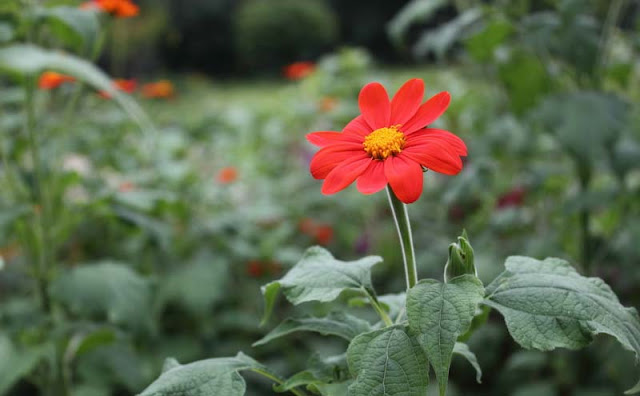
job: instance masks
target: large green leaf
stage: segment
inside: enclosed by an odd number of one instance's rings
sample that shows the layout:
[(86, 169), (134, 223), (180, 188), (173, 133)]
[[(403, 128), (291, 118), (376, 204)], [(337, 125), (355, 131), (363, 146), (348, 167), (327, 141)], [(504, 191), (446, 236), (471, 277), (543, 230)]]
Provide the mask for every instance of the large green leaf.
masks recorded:
[(268, 318), (273, 308), (278, 293), (281, 288), (288, 300), (295, 305), (305, 302), (314, 301), (325, 302), (334, 301), (344, 290), (362, 290), (371, 289), (371, 268), (383, 260), (378, 256), (370, 256), (354, 261), (346, 262), (335, 259), (327, 250), (316, 246), (308, 249), (302, 258), (283, 278), (263, 286), (262, 290), (265, 300), (265, 315), (263, 319), (263, 324)]
[(17, 348), (6, 335), (0, 333), (0, 394), (4, 394), (19, 380), (23, 377), (31, 373), (39, 362), (53, 350), (47, 346), (41, 346), (26, 348)]
[(94, 65), (82, 59), (70, 54), (41, 48), (33, 45), (17, 44), (0, 49), (0, 70), (16, 76), (35, 78), (45, 71), (50, 70), (70, 75), (92, 86), (98, 90), (107, 92), (113, 99), (117, 101), (133, 120), (137, 122), (143, 131), (155, 131), (154, 126), (144, 112), (132, 98), (116, 89), (113, 85), (111, 79)]
[(94, 264), (88, 264), (68, 270), (52, 283), (51, 290), (52, 296), (66, 306), (75, 314), (86, 316), (100, 316), (115, 324), (119, 324), (138, 329), (144, 329), (150, 326), (151, 291), (148, 281), (137, 274), (128, 266), (119, 262), (104, 261)]
[(246, 355), (240, 353), (234, 357), (207, 359), (184, 365), (179, 364), (175, 359), (167, 359), (164, 366), (162, 375), (145, 389), (139, 396), (208, 396), (212, 395), (239, 396), (244, 395), (246, 387), (244, 379), (240, 376), (239, 371), (250, 369), (265, 370), (264, 366)]
[(454, 346), (453, 353), (454, 354), (461, 356), (467, 360), (476, 371), (476, 381), (481, 384), (482, 371), (477, 359), (476, 355), (472, 352), (467, 344), (460, 342), (456, 342)]
[[(634, 352), (637, 361), (640, 357), (640, 322), (636, 309), (623, 307), (610, 287), (600, 279), (583, 277), (566, 261), (558, 258), (548, 258), (542, 261), (527, 257), (515, 256), (508, 258), (505, 264), (506, 270), (487, 287), (487, 295), (484, 304), (496, 309), (504, 316), (508, 329), (514, 340), (526, 349), (551, 350), (559, 347), (573, 349), (581, 348), (589, 344), (596, 334), (609, 334), (620, 342), (624, 348)], [(640, 383), (629, 392), (640, 392)]]
[(316, 332), (325, 335), (334, 335), (350, 341), (359, 334), (372, 330), (370, 324), (366, 321), (351, 315), (341, 312), (334, 312), (324, 317), (288, 318), (280, 324), (264, 337), (252, 345), (255, 346), (263, 345), (273, 340), (298, 331), (307, 331)]
[(430, 279), (419, 282), (416, 286), (409, 290), (407, 297), (407, 314), (412, 331), (417, 334), (416, 338), (424, 350), (435, 371), (438, 380), (441, 395), (445, 395), (452, 354), (458, 337), (466, 332), (469, 328), (477, 307), (484, 297), (484, 289), (481, 281), (473, 275), (464, 275), (452, 279), (447, 283), (443, 283)]
[(42, 20), (47, 22), (54, 33), (65, 43), (78, 50), (84, 49), (89, 52), (89, 44), (98, 38), (98, 34), (100, 29), (97, 13), (93, 10), (89, 10), (66, 6), (57, 6), (55, 7), (42, 7), (37, 9), (36, 16)]
[(426, 394), (428, 383), (428, 362), (423, 351), (404, 326), (398, 325), (359, 335), (350, 344), (347, 353), (347, 358), (350, 370), (356, 381), (349, 388), (349, 395), (356, 396), (396, 395), (417, 396), (422, 396)]

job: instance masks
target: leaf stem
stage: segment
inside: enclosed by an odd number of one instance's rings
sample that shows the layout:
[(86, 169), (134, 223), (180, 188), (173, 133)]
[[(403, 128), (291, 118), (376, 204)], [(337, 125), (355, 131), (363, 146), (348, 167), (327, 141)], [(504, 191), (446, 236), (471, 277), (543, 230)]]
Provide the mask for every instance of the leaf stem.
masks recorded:
[(50, 210), (46, 192), (42, 160), (35, 130), (36, 126), (34, 96), (35, 83), (33, 78), (28, 78), (26, 82), (25, 91), (25, 102), (26, 112), (25, 127), (28, 138), (28, 143), (34, 171), (34, 182), (35, 196), (39, 209), (33, 208), (39, 220), (39, 233), (38, 264), (35, 272), (42, 308), (46, 312), (50, 312), (50, 300), (48, 292), (48, 275), (50, 256), (51, 239), (50, 235), (49, 218)]
[[(285, 381), (281, 378), (278, 376), (263, 369), (257, 368), (251, 368), (250, 370), (267, 378), (275, 382), (279, 385), (283, 384)], [(295, 388), (291, 388), (293, 389), (289, 389), (290, 392), (297, 396), (308, 396), (305, 392)]]
[(418, 279), (415, 258), (415, 254), (409, 217), (406, 205), (398, 199), (389, 186), (386, 187), (387, 193), (392, 213), (394, 219), (400, 242), (404, 264), (407, 287), (409, 289), (416, 285)]
[(388, 315), (381, 306), (374, 292), (366, 288), (363, 288), (372, 306), (377, 313), (385, 324), (386, 327), (392, 326), (393, 322)]

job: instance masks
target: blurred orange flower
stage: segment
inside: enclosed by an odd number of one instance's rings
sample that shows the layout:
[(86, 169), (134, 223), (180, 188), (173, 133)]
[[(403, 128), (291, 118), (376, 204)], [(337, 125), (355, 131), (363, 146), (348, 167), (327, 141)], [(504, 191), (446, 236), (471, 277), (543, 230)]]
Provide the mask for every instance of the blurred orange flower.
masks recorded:
[(288, 65), (283, 68), (283, 73), (286, 78), (290, 80), (299, 80), (304, 78), (310, 75), (315, 70), (315, 66), (313, 62), (305, 61), (300, 62), (296, 62)]
[[(137, 86), (137, 81), (134, 79), (115, 79), (112, 83), (113, 87), (117, 90), (122, 91), (128, 93), (132, 93), (136, 90)], [(111, 95), (105, 91), (100, 91), (99, 94), (102, 97), (106, 99), (110, 99)]]
[(136, 187), (134, 183), (130, 181), (123, 181), (118, 187), (118, 191), (124, 193), (132, 191), (136, 189)]
[(117, 17), (126, 18), (137, 16), (139, 12), (139, 7), (130, 0), (91, 0), (80, 5), (80, 9), (97, 9)]
[(147, 98), (168, 98), (173, 97), (175, 93), (173, 84), (168, 80), (159, 80), (159, 81), (143, 85), (142, 90), (142, 95)]
[(261, 262), (257, 260), (252, 260), (246, 263), (246, 270), (247, 274), (251, 277), (258, 278), (262, 276), (264, 272), (264, 270)]
[(216, 177), (217, 181), (222, 184), (228, 184), (234, 182), (238, 177), (238, 172), (236, 168), (234, 167), (226, 167), (221, 169), (218, 173)]
[(334, 231), (332, 226), (328, 224), (317, 223), (312, 219), (308, 218), (304, 218), (299, 222), (298, 227), (301, 232), (312, 237), (317, 244), (324, 245), (328, 245), (333, 239)]
[(319, 109), (323, 112), (328, 112), (332, 110), (336, 107), (338, 103), (338, 99), (333, 97), (323, 97), (319, 103)]
[(40, 89), (50, 90), (56, 88), (65, 83), (69, 82), (73, 82), (76, 80), (73, 77), (58, 73), (57, 72), (47, 71), (42, 74), (39, 79), (38, 85)]

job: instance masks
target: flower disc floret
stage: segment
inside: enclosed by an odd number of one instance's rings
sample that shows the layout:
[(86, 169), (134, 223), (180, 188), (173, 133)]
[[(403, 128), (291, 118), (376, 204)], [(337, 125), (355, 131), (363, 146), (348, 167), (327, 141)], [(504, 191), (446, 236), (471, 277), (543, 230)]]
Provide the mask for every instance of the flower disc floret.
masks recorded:
[(405, 142), (405, 138), (403, 133), (399, 131), (397, 126), (391, 126), (378, 129), (366, 136), (363, 143), (364, 151), (374, 159), (383, 160), (389, 157), (389, 156), (399, 154), (404, 147)]

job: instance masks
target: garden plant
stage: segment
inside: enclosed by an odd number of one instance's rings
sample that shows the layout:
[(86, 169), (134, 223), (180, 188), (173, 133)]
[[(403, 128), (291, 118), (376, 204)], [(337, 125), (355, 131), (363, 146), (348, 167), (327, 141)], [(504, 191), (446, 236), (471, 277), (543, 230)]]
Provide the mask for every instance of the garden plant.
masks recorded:
[[(488, 376), (490, 395), (515, 387), (498, 372), (519, 381), (518, 366), (557, 381), (520, 394), (572, 394), (567, 389), (594, 378), (600, 387), (640, 394), (640, 319), (635, 308), (623, 305), (637, 289), (637, 224), (640, 152), (638, 142), (637, 65), (615, 48), (625, 48), (633, 54), (640, 41), (627, 41), (617, 28), (625, 1), (613, 0), (601, 18), (569, 0), (539, 12), (497, 3), (456, 2), (457, 18), (410, 43), (411, 24), (431, 18), (445, 2), (410, 1), (387, 26), (393, 42), (418, 57), (432, 55), (440, 62), (461, 52), (483, 78), (473, 86), (447, 72), (424, 77), (410, 70), (393, 79), (372, 71), (372, 62), (365, 50), (345, 48), (316, 62), (301, 60), (282, 69), (289, 84), (281, 97), (269, 86), (264, 104), (243, 99), (231, 111), (194, 114), (209, 105), (205, 96), (182, 105), (180, 87), (163, 77), (144, 83), (125, 75), (108, 76), (97, 65), (107, 51), (113, 72), (126, 70), (122, 44), (141, 8), (131, 0), (92, 0), (81, 4), (53, 5), (11, 0), (0, 6), (0, 104), (2, 200), (0, 210), (0, 394), (68, 396), (179, 396), (284, 394), (337, 396), (478, 394)], [(270, 30), (266, 3), (248, 1), (238, 15), (244, 28), (240, 46), (250, 48), (260, 29)], [(335, 39), (330, 9), (317, 4), (310, 17), (328, 21), (319, 48)], [(282, 1), (280, 6), (296, 15), (305, 12), (302, 3)], [(505, 345), (516, 358), (504, 365), (495, 362)], [(259, 58), (246, 52), (242, 64), (253, 64)], [(306, 48), (292, 34), (299, 56)], [(492, 130), (474, 137), (471, 128)], [(501, 190), (496, 201), (488, 191)]]

